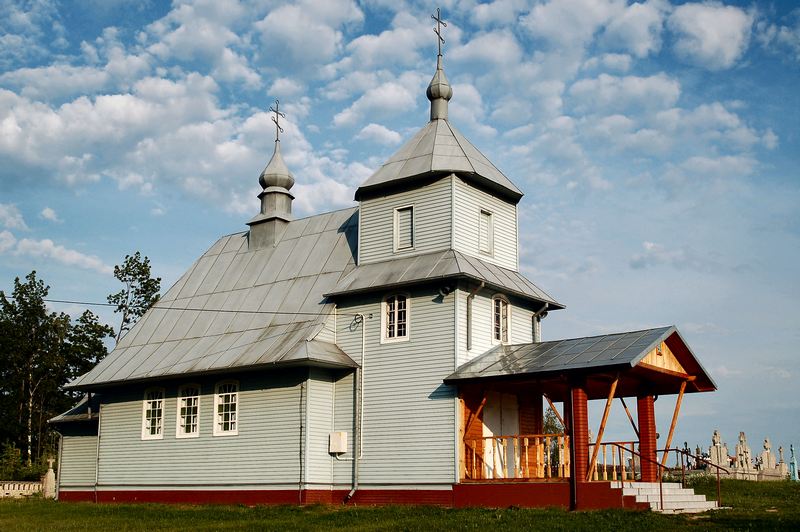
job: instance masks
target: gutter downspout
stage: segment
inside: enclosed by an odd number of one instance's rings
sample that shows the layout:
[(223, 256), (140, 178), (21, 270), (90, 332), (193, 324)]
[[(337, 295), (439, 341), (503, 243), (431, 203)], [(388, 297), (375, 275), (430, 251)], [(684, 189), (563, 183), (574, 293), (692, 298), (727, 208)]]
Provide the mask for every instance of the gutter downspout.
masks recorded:
[(362, 331), (361, 346), (361, 362), (360, 367), (356, 369), (357, 375), (357, 385), (356, 392), (357, 396), (355, 418), (356, 424), (354, 438), (354, 448), (353, 487), (344, 499), (345, 503), (349, 502), (353, 497), (358, 489), (359, 483), (359, 463), (363, 456), (363, 426), (365, 366), (366, 366), (365, 351), (366, 342), (365, 331), (365, 315), (358, 313), (355, 318), (360, 321)]
[(536, 343), (541, 341), (541, 328), (540, 324), (549, 307), (549, 305), (546, 301), (543, 306), (540, 310), (533, 314), (533, 342)]
[(472, 347), (472, 302), (477, 292), (485, 287), (485, 282), (481, 280), (481, 283), (471, 291), (467, 297), (467, 330), (466, 349), (469, 351)]

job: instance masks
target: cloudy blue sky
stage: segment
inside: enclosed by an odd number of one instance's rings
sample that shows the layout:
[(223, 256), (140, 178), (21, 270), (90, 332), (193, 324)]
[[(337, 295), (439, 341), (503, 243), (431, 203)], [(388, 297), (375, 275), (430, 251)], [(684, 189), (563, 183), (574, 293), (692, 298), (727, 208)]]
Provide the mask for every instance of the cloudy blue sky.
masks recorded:
[[(799, 364), (800, 155), (800, 12), (794, 2), (691, 2), (603, 0), (498, 0), (489, 3), (441, 1), (446, 27), (445, 66), (454, 89), (449, 118), (526, 193), (520, 209), (523, 272), (569, 307), (545, 319), (544, 334), (549, 339), (676, 324), (718, 383), (720, 392), (686, 398), (676, 440), (707, 446), (715, 427), (732, 446), (740, 429), (746, 431), (755, 449), (766, 435), (777, 445), (800, 444)], [(274, 132), (265, 108), (278, 97), (287, 114), (283, 150), (295, 177), (295, 212), (304, 215), (352, 205), (353, 190), (429, 118), (424, 90), (434, 70), (436, 49), (430, 16), (435, 4), (397, 0), (235, 1), (0, 0), (0, 290), (35, 268), (52, 287), (53, 298), (100, 302), (117, 287), (110, 271), (128, 252), (143, 251), (168, 287), (219, 235), (239, 231), (258, 208), (258, 175), (271, 154)], [(658, 401), (661, 432), (666, 433), (674, 397)], [(617, 409), (611, 437), (630, 437), (630, 430)], [(54, 309), (79, 312), (78, 306), (54, 305)]]

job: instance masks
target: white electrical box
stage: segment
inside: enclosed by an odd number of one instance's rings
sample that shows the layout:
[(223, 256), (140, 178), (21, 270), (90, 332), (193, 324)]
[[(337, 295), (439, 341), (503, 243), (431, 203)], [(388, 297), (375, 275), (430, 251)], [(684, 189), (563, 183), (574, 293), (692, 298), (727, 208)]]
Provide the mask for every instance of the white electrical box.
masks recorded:
[(347, 432), (341, 431), (339, 432), (334, 432), (330, 433), (329, 438), (329, 453), (334, 454), (342, 454), (347, 452)]

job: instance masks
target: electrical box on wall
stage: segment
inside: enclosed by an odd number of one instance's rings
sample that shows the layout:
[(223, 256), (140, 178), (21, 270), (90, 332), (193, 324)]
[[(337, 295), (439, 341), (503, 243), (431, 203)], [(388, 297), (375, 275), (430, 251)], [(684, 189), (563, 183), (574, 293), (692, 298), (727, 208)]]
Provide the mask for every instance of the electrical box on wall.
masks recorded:
[(347, 432), (341, 431), (339, 432), (334, 432), (330, 433), (329, 438), (329, 453), (334, 454), (342, 454), (347, 452)]

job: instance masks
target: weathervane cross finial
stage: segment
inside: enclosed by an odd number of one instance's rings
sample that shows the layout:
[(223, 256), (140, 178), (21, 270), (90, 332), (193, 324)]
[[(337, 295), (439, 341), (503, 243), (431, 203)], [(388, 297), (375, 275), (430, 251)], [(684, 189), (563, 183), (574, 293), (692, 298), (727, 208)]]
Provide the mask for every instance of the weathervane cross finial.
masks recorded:
[(280, 118), (286, 118), (285, 113), (279, 111), (279, 101), (277, 98), (275, 101), (275, 107), (270, 106), (268, 110), (276, 115), (271, 118), (276, 126), (276, 142), (280, 142), (280, 133), (284, 132), (283, 128), (280, 126), (279, 122)]
[(440, 9), (437, 7), (435, 15), (431, 15), (431, 18), (437, 22), (437, 26), (433, 30), (436, 34), (438, 38), (437, 40), (438, 46), (438, 55), (441, 56), (442, 54), (442, 45), (445, 41), (441, 34), (441, 27), (447, 27), (447, 23), (441, 18)]

